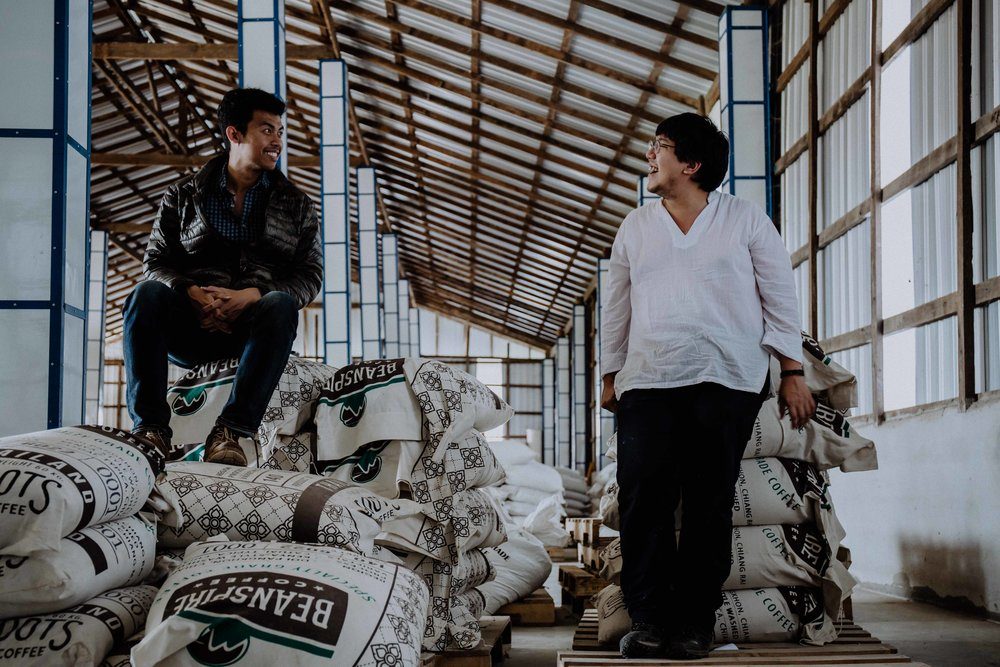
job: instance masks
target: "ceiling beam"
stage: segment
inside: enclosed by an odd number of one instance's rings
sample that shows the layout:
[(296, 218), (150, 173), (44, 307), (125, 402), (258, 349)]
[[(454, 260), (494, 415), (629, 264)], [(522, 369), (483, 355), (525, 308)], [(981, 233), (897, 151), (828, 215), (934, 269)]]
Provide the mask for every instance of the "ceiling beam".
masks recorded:
[[(209, 160), (218, 156), (218, 154), (204, 155), (194, 155), (174, 154), (158, 152), (122, 153), (94, 152), (91, 156), (91, 166), (158, 166), (182, 168), (197, 167), (203, 166)], [(320, 168), (320, 156), (300, 155), (287, 155), (285, 159), (290, 167), (311, 168)], [(357, 157), (351, 157), (351, 166), (356, 166), (361, 163)]]

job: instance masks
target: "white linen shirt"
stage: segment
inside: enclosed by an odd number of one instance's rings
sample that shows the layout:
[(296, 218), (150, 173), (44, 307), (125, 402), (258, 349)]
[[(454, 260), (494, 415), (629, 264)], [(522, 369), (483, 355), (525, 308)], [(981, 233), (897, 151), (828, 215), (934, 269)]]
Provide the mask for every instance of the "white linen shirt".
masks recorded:
[(614, 386), (618, 397), (630, 389), (665, 388), (712, 382), (737, 390), (760, 392), (765, 380), (770, 353), (777, 353), (801, 362), (801, 332), (790, 258), (773, 223), (757, 205), (727, 194), (711, 192), (707, 204), (685, 236), (658, 199), (630, 212), (619, 228), (611, 252), (607, 291), (601, 300), (601, 376), (618, 371)]

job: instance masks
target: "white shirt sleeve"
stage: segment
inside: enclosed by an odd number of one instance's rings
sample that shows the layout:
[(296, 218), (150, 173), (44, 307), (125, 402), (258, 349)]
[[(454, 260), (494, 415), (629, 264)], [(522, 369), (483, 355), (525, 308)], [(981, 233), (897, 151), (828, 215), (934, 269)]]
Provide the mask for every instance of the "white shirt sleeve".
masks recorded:
[(749, 247), (763, 312), (764, 332), (761, 345), (773, 355), (779, 354), (798, 362), (802, 362), (802, 342), (797, 299), (790, 257), (775, 226), (762, 210), (757, 210), (754, 218)]
[(628, 350), (629, 329), (631, 317), (631, 294), (630, 267), (624, 237), (628, 219), (618, 229), (611, 251), (606, 295), (602, 295), (601, 326), (601, 376), (621, 370), (625, 364)]

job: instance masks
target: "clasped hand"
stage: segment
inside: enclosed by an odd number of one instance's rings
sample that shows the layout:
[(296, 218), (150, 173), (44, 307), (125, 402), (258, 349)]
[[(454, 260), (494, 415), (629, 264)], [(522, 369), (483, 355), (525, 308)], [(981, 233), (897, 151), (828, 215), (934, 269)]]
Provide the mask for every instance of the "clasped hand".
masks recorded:
[(231, 325), (248, 307), (260, 300), (261, 296), (260, 291), (256, 288), (249, 288), (237, 290), (213, 286), (190, 286), (188, 290), (188, 295), (192, 300), (198, 313), (200, 326), (208, 331), (228, 334), (232, 332)]

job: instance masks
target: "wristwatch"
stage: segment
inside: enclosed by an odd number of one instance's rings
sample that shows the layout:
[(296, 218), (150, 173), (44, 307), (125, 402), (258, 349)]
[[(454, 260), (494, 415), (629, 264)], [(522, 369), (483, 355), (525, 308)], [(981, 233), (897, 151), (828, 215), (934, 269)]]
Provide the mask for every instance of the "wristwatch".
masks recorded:
[(783, 379), (790, 376), (805, 376), (804, 370), (800, 368), (800, 369), (781, 370), (780, 374), (780, 378)]

